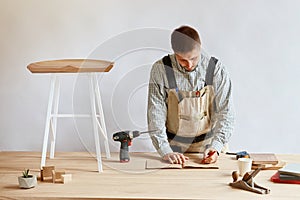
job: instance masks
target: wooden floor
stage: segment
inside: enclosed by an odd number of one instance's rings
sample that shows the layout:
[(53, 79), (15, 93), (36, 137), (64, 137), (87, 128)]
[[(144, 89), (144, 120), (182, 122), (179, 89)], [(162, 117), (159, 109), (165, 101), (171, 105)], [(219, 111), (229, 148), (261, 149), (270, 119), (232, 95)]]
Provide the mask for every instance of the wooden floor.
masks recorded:
[[(258, 184), (271, 189), (271, 194), (267, 195), (262, 195), (232, 188), (227, 184), (232, 181), (231, 176), (231, 172), (237, 169), (237, 164), (235, 159), (227, 155), (221, 155), (218, 164), (221, 169), (179, 169), (145, 170), (145, 163), (146, 159), (159, 159), (157, 153), (131, 153), (131, 161), (127, 164), (120, 163), (118, 160), (118, 154), (113, 154), (111, 159), (103, 159), (104, 165), (104, 170), (101, 174), (97, 172), (97, 166), (95, 158), (87, 152), (80, 152), (56, 153), (55, 159), (47, 159), (47, 165), (55, 165), (57, 170), (64, 170), (68, 173), (72, 174), (73, 179), (70, 183), (64, 184), (38, 181), (37, 187), (30, 189), (20, 189), (18, 186), (17, 178), (25, 168), (30, 168), (32, 173), (39, 176), (39, 169), (41, 153), (37, 152), (0, 152), (0, 199), (109, 199), (187, 199), (300, 199), (300, 185), (284, 184), (276, 184), (269, 181), (270, 176), (276, 172), (272, 170), (263, 170), (255, 179)], [(278, 155), (278, 158), (283, 159), (288, 162), (296, 162), (300, 163), (300, 155)]]

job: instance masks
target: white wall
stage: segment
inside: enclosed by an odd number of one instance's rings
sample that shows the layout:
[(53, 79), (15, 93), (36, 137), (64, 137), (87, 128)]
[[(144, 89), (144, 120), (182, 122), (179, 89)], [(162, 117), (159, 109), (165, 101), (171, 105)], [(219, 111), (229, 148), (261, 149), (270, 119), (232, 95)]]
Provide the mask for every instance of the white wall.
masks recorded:
[[(237, 117), (236, 129), (230, 143), (232, 151), (242, 150), (283, 153), (300, 153), (298, 145), (300, 139), (299, 124), (300, 103), (299, 83), (300, 67), (297, 59), (300, 49), (298, 36), (300, 32), (300, 15), (299, 11), (300, 2), (295, 0), (211, 1), (201, 1), (117, 0), (113, 1), (87, 0), (53, 0), (49, 1), (31, 0), (0, 0), (0, 15), (0, 99), (0, 151), (28, 150), (33, 151), (41, 151), (49, 90), (50, 76), (46, 74), (42, 75), (32, 74), (25, 67), (30, 63), (36, 61), (65, 58), (93, 58), (114, 60), (116, 64), (111, 72), (99, 77), (109, 138), (116, 131), (122, 129), (146, 130), (146, 107), (147, 85), (151, 64), (170, 50), (169, 35), (171, 30), (183, 24), (188, 24), (199, 30), (205, 49), (212, 54), (217, 56), (226, 65), (234, 83), (234, 98)], [(93, 150), (93, 142), (89, 120), (62, 119), (58, 123), (57, 151), (78, 151)], [(87, 87), (85, 77), (67, 76), (62, 78), (61, 112), (89, 112)], [(131, 151), (154, 151), (147, 135), (134, 140)], [(118, 143), (110, 141), (111, 148), (115, 151), (120, 147)]]

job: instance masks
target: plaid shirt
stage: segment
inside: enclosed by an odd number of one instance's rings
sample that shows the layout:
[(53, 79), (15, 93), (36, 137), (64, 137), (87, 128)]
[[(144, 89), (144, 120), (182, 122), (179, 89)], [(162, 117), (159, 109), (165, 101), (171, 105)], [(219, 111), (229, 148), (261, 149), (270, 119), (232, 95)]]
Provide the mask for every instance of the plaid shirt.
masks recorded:
[[(169, 87), (162, 59), (154, 63), (151, 70), (149, 85), (148, 100), (148, 113), (147, 111), (148, 126), (149, 130), (161, 130), (150, 135), (153, 144), (157, 151), (161, 156), (173, 152), (169, 144), (166, 133), (167, 105), (167, 90)], [(215, 102), (216, 104), (215, 111), (212, 115), (212, 131), (214, 135), (211, 145), (211, 147), (216, 149), (219, 153), (222, 149), (224, 144), (228, 143), (233, 131), (234, 121), (234, 115), (232, 99), (232, 86), (231, 81), (222, 63), (218, 61), (214, 72), (213, 85), (215, 92)], [(190, 91), (194, 91), (202, 89), (205, 84), (205, 77), (210, 57), (207, 55), (202, 53), (197, 67), (191, 72), (186, 71), (177, 61), (174, 54), (170, 56), (174, 72), (177, 85), (179, 90)]]

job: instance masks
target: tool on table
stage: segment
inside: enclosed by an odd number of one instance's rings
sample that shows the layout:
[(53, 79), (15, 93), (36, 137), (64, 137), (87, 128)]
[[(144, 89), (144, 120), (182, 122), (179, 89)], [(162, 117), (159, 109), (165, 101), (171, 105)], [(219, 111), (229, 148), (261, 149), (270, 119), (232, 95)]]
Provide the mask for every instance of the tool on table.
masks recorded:
[(113, 140), (121, 142), (120, 151), (120, 162), (129, 162), (130, 160), (129, 154), (129, 150), (128, 146), (131, 146), (132, 142), (132, 139), (137, 137), (141, 135), (141, 134), (150, 133), (158, 131), (159, 130), (153, 130), (149, 131), (145, 131), (143, 132), (137, 131), (121, 131), (113, 134)]
[(236, 155), (236, 159), (243, 158), (250, 158), (250, 156), (248, 152), (246, 151), (241, 151), (239, 152), (233, 153), (229, 152), (226, 152), (227, 155)]
[(253, 179), (258, 174), (261, 169), (262, 168), (257, 168), (257, 169), (251, 172), (246, 172), (242, 179), (243, 180), (236, 180), (238, 179), (237, 172), (235, 171), (232, 173), (233, 181), (232, 183), (229, 183), (230, 186), (241, 189), (246, 190), (260, 194), (268, 194), (270, 193), (270, 189), (265, 188), (256, 184)]

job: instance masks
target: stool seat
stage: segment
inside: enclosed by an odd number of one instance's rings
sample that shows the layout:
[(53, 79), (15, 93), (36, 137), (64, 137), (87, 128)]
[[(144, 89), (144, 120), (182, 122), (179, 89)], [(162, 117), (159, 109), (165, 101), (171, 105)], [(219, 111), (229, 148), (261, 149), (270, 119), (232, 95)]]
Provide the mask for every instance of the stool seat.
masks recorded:
[(42, 61), (29, 64), (27, 67), (32, 73), (71, 73), (90, 72), (109, 72), (111, 68), (112, 68), (114, 63), (112, 62), (107, 61), (103, 60), (83, 59), (64, 59), (60, 60), (56, 60)]
[[(45, 127), (41, 163), (41, 168), (46, 165), (47, 144), (48, 146), (49, 135), (51, 132), (50, 158), (54, 158), (55, 146), (56, 138), (57, 118), (62, 117), (90, 117), (92, 121), (94, 136), (96, 151), (96, 155), (98, 166), (98, 171), (102, 173), (101, 151), (99, 137), (99, 131), (103, 135), (106, 154), (106, 158), (110, 158), (110, 153), (104, 116), (101, 100), (99, 85), (96, 75), (100, 72), (109, 72), (114, 63), (109, 61), (88, 59), (63, 59), (61, 60), (55, 60), (43, 61), (32, 63), (27, 66), (28, 70), (33, 73), (50, 73), (51, 77), (50, 92), (49, 96), (47, 114)], [(59, 114), (58, 111), (59, 105), (60, 81), (57, 73), (63, 74), (66, 73), (84, 73), (88, 74), (89, 78), (90, 103), (91, 105), (91, 114), (83, 114), (79, 115), (73, 114)]]

